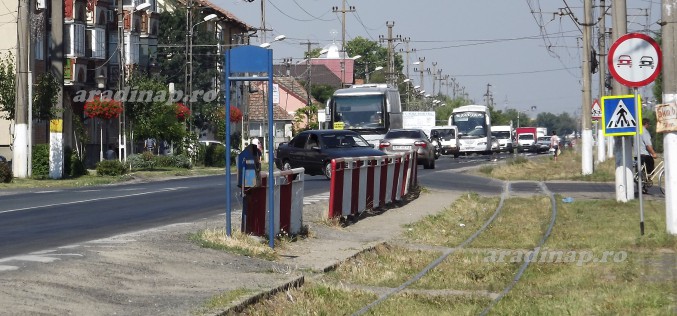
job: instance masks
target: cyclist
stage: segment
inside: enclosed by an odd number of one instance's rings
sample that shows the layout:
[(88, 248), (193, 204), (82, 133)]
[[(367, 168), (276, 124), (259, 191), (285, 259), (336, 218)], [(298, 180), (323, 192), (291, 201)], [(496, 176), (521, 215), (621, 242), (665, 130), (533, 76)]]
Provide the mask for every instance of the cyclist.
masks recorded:
[[(643, 130), (640, 136), (640, 160), (641, 164), (645, 166), (646, 170), (646, 174), (651, 174), (654, 169), (654, 159), (657, 155), (653, 148), (651, 136), (648, 130), (650, 123), (649, 119), (642, 119)], [(647, 193), (647, 189), (643, 187), (643, 193)]]
[(640, 149), (641, 163), (646, 166), (646, 173), (649, 174), (654, 171), (654, 159), (657, 155), (653, 148), (651, 136), (648, 130), (650, 123), (649, 119), (642, 119), (643, 129), (642, 133), (640, 136)]

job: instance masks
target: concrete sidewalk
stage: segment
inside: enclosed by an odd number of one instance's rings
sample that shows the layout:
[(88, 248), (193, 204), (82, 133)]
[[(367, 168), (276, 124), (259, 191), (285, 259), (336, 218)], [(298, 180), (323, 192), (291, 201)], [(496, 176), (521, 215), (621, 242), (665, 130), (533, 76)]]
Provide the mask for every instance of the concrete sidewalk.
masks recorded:
[[(177, 224), (54, 249), (49, 249), (28, 255), (0, 259), (0, 306), (5, 306), (0, 315), (34, 315), (38, 314), (109, 315), (115, 314), (132, 315), (186, 315), (201, 311), (211, 315), (220, 311), (204, 311), (203, 304), (213, 296), (229, 291), (247, 289), (249, 294), (240, 303), (289, 285), (302, 282), (304, 277), (328, 270), (343, 261), (382, 242), (398, 240), (405, 224), (414, 222), (427, 215), (436, 213), (453, 203), (461, 193), (449, 191), (425, 191), (417, 199), (403, 203), (380, 214), (365, 217), (353, 224), (343, 228), (325, 224), (323, 218), (327, 208), (326, 202), (304, 206), (304, 223), (309, 226), (310, 237), (290, 244), (284, 249), (278, 249), (281, 258), (274, 262), (199, 247), (189, 240), (189, 235), (203, 229), (225, 227), (224, 216), (208, 218), (192, 223)], [(239, 225), (240, 219), (238, 215), (233, 218), (234, 225)]]

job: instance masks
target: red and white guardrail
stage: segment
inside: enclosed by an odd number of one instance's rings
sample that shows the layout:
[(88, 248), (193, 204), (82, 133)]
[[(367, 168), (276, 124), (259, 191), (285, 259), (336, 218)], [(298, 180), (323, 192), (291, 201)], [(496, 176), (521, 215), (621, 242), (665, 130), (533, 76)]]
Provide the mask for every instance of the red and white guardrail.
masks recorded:
[(368, 209), (376, 208), (399, 200), (408, 193), (409, 189), (417, 185), (417, 153), (412, 151), (407, 153), (391, 155), (332, 159), (332, 170), (330, 186), (329, 208), (328, 217), (330, 218), (360, 214)]
[[(298, 168), (290, 170), (274, 172), (274, 231), (277, 236), (281, 231), (293, 235), (300, 233), (303, 225), (303, 218), (302, 214), (303, 208), (304, 186), (304, 168)], [(242, 232), (258, 236), (265, 236), (269, 231), (268, 193), (268, 189), (267, 172), (261, 172), (261, 186), (246, 189), (243, 198)]]

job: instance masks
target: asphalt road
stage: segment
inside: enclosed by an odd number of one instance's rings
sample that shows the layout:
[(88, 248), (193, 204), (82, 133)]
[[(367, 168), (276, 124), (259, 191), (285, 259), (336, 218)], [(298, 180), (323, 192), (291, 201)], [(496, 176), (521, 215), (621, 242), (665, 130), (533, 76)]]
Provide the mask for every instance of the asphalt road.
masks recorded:
[[(181, 222), (194, 220), (225, 213), (225, 183), (223, 175), (205, 177), (185, 178), (153, 182), (51, 190), (28, 190), (22, 193), (0, 196), (0, 258), (67, 245), (133, 231)], [(482, 194), (499, 194), (502, 186), (499, 181), (452, 172), (457, 169), (491, 163), (486, 157), (478, 156), (454, 158), (443, 155), (436, 163), (436, 169), (428, 170), (419, 165), (419, 183), (426, 187), (473, 191)], [(329, 181), (322, 176), (306, 176), (304, 196), (310, 203), (328, 199)], [(232, 198), (233, 209), (242, 209), (234, 189)], [(232, 188), (236, 188), (233, 177)]]

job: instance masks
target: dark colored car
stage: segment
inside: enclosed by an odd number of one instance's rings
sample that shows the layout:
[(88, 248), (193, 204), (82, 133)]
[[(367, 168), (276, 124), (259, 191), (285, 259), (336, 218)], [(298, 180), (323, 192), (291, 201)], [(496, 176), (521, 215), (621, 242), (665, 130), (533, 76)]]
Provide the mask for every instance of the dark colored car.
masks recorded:
[(363, 138), (357, 133), (352, 131), (336, 130), (311, 130), (300, 133), (287, 143), (282, 143), (277, 147), (275, 162), (277, 167), (282, 170), (287, 170), (301, 167), (305, 168), (305, 173), (311, 175), (319, 175), (324, 174), (329, 180), (331, 177), (331, 160), (335, 158), (373, 156), (382, 156), (384, 153), (374, 148)]
[(550, 136), (542, 136), (537, 138), (537, 153), (546, 153), (548, 152), (550, 148), (551, 138)]
[(436, 148), (423, 130), (417, 129), (398, 129), (389, 131), (380, 142), (379, 149), (386, 153), (391, 154), (411, 151), (414, 150), (418, 153), (418, 163), (423, 164), (425, 169), (434, 169), (436, 157), (435, 156)]

